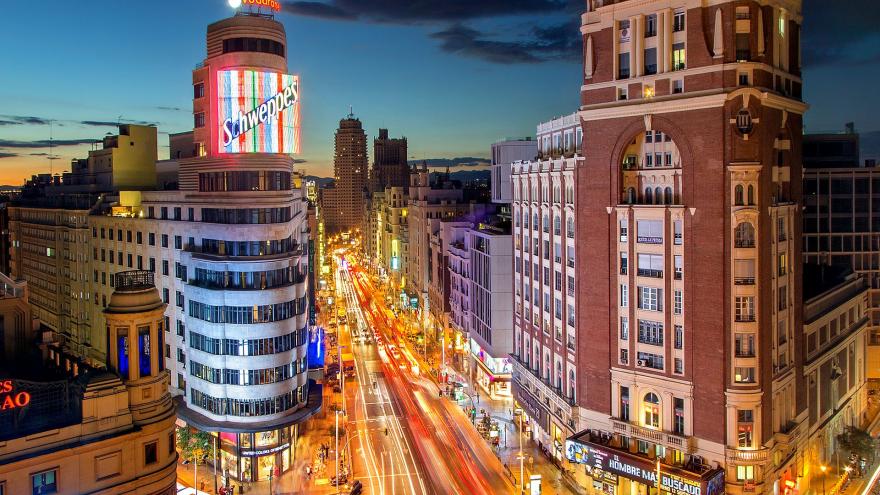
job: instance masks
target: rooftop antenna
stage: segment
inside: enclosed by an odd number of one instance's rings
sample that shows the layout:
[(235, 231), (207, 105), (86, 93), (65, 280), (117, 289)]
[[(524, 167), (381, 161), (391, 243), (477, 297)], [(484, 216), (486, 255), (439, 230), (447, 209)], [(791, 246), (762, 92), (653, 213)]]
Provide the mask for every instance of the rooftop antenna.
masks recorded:
[(350, 119), (354, 117), (353, 112), (353, 106), (351, 105), (349, 105), (349, 110), (348, 118)]
[(53, 154), (53, 145), (54, 147), (53, 138), (53, 120), (49, 120), (50, 129), (49, 146), (49, 152), (47, 158), (50, 163), (50, 176), (54, 175), (53, 174), (53, 162), (59, 158)]

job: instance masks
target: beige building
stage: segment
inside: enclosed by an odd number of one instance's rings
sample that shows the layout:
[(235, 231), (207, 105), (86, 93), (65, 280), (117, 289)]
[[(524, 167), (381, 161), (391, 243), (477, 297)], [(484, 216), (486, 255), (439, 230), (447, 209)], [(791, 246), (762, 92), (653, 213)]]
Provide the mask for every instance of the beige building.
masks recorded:
[(69, 193), (98, 192), (125, 189), (150, 189), (156, 187), (157, 129), (151, 126), (124, 124), (119, 126), (119, 135), (103, 137), (101, 149), (90, 151), (87, 159), (74, 159), (71, 164), (71, 172), (63, 175), (62, 186), (50, 189), (49, 191)]
[(175, 410), (168, 389), (168, 373), (161, 358), (164, 306), (152, 282), (152, 274), (145, 272), (117, 273), (117, 288), (105, 312), (114, 352), (109, 359), (109, 371), (66, 369), (54, 347), (42, 346), (42, 354), (48, 358), (44, 364), (26, 348), (18, 348), (18, 354), (30, 358), (2, 372), (0, 395), (10, 397), (16, 407), (0, 411), (0, 493), (117, 494), (171, 495), (176, 492)]
[[(842, 472), (835, 472), (839, 466), (842, 471), (846, 461), (835, 456), (841, 449), (838, 438), (848, 427), (863, 428), (869, 419), (866, 415), (868, 392), (866, 376), (866, 363), (869, 340), (869, 289), (865, 277), (839, 267), (807, 264), (804, 269), (803, 377), (806, 389), (805, 395), (806, 407), (793, 421), (784, 421), (784, 414), (774, 411), (773, 417), (776, 443), (782, 446), (783, 452), (795, 453), (800, 469), (796, 476), (802, 477), (801, 486), (817, 487), (821, 473), (820, 466), (825, 465), (831, 474), (827, 483), (829, 491)], [(793, 399), (788, 407), (794, 409)]]

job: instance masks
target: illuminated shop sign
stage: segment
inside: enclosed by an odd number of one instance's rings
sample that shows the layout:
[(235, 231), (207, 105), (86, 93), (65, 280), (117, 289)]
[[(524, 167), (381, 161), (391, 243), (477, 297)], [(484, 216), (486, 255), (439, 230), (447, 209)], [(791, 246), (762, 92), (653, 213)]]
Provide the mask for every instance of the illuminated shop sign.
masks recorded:
[(219, 152), (224, 153), (275, 153), (294, 154), (300, 151), (299, 77), (295, 75), (239, 69), (217, 71), (218, 91)]
[[(651, 486), (656, 486), (658, 473), (657, 465), (647, 460), (625, 454), (610, 452), (587, 443), (578, 441), (566, 440), (566, 457), (569, 461), (580, 464), (586, 464), (594, 474), (594, 478), (599, 477), (611, 482), (619, 476)], [(720, 492), (717, 485), (717, 475), (707, 480), (701, 479), (698, 475), (688, 476), (682, 471), (665, 466), (661, 466), (659, 473), (660, 483), (664, 490), (676, 495), (712, 495)], [(721, 480), (723, 490), (723, 472), (721, 472)]]
[(291, 447), (289, 442), (272, 448), (256, 450), (241, 450), (240, 454), (243, 456), (255, 457), (256, 456), (262, 456), (279, 452)]
[(26, 406), (30, 403), (31, 397), (30, 393), (23, 391), (15, 391), (12, 380), (4, 380), (0, 382), (0, 411), (4, 411), (8, 410), (21, 408)]

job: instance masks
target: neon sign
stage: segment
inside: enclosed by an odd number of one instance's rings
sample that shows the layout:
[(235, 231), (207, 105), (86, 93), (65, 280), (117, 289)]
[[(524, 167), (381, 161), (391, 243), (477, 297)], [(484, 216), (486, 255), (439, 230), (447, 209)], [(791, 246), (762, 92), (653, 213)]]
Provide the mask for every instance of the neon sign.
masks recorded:
[(259, 7), (266, 7), (275, 11), (280, 11), (281, 7), (280, 2), (276, 0), (241, 0), (241, 5)]
[(299, 94), (299, 76), (241, 69), (217, 71), (219, 103), (218, 110), (220, 126), (218, 148), (221, 153), (278, 153), (291, 154), (299, 152), (300, 125)]
[(2, 411), (24, 407), (28, 405), (31, 399), (31, 395), (28, 392), (22, 391), (14, 393), (12, 380), (5, 380), (0, 382), (0, 398), (0, 411)]

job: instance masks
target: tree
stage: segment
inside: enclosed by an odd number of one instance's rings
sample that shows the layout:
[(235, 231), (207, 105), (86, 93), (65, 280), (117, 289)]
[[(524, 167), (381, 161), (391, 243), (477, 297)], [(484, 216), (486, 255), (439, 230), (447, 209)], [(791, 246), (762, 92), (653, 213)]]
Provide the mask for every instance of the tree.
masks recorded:
[(187, 427), (177, 429), (177, 445), (183, 458), (195, 463), (207, 456), (211, 449), (212, 445), (212, 437), (207, 433)]
[(853, 427), (848, 427), (845, 432), (837, 436), (837, 439), (843, 448), (862, 457), (871, 457), (876, 447), (876, 440), (866, 431)]

